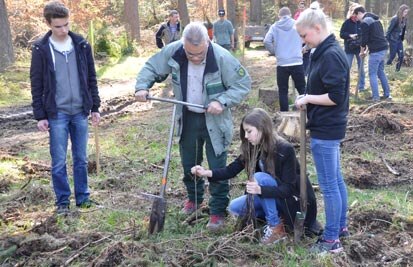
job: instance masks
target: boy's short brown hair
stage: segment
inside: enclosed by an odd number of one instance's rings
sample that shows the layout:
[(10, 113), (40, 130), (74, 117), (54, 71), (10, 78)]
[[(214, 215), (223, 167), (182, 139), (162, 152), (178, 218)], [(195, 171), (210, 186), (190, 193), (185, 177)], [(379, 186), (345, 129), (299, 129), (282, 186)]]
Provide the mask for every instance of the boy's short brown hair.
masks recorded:
[(62, 3), (58, 1), (51, 1), (45, 5), (43, 13), (44, 17), (49, 24), (50, 24), (52, 19), (57, 18), (65, 18), (69, 17), (69, 9)]

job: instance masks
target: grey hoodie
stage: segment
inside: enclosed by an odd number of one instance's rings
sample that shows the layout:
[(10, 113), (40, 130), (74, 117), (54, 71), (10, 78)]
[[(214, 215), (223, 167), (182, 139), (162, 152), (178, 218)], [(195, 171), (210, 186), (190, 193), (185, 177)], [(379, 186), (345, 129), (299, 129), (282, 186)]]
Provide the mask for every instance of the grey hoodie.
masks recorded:
[(267, 33), (264, 40), (264, 44), (267, 50), (271, 53), (275, 54), (277, 61), (277, 66), (284, 66), (299, 65), (303, 64), (302, 55), (302, 41), (294, 26), (295, 20), (288, 16), (284, 16), (278, 21), (272, 25), (270, 29)]

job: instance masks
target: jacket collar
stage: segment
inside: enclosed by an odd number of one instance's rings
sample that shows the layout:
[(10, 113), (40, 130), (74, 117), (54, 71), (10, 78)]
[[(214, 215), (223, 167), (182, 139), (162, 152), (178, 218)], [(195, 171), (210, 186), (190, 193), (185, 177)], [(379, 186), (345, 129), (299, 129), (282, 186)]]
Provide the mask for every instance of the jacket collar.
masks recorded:
[[(176, 25), (178, 26), (176, 26), (177, 28), (178, 33), (180, 30), (180, 22), (178, 21)], [(170, 22), (169, 21), (166, 23), (169, 28), (170, 26)]]
[[(218, 66), (215, 57), (212, 43), (209, 43), (206, 59), (205, 73), (210, 73), (217, 72), (218, 70)], [(186, 56), (185, 51), (182, 44), (178, 50), (176, 51), (172, 57), (177, 63), (181, 66), (185, 64), (188, 64), (188, 60)]]
[(318, 59), (324, 52), (327, 48), (335, 44), (336, 40), (334, 34), (330, 34), (328, 37), (319, 44), (311, 57), (314, 61)]
[[(74, 45), (77, 45), (82, 43), (86, 41), (86, 40), (79, 35), (74, 33), (70, 31), (69, 30), (69, 35), (72, 39)], [(48, 46), (50, 35), (51, 37), (52, 33), (53, 32), (49, 31), (44, 35), (44, 37), (37, 43), (42, 46), (46, 45)]]

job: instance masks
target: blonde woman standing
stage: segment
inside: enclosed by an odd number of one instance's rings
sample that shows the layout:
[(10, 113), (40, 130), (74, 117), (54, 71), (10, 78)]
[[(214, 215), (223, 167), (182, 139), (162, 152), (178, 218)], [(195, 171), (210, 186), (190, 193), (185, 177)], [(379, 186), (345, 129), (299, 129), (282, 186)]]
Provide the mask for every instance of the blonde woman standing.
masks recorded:
[(318, 181), (323, 194), (326, 222), (323, 235), (309, 250), (313, 253), (320, 253), (324, 252), (337, 253), (343, 250), (339, 237), (348, 236), (347, 223), (347, 188), (341, 173), (340, 152), (340, 142), (344, 138), (347, 124), (347, 119), (349, 108), (349, 64), (344, 52), (338, 43), (334, 35), (330, 33), (325, 14), (320, 10), (307, 9), (300, 16), (296, 23), (297, 31), (307, 46), (313, 49), (308, 76), (306, 93), (298, 97), (295, 104), (300, 109), (307, 105), (307, 128), (310, 132), (311, 141), (310, 142), (313, 159), (316, 167)]

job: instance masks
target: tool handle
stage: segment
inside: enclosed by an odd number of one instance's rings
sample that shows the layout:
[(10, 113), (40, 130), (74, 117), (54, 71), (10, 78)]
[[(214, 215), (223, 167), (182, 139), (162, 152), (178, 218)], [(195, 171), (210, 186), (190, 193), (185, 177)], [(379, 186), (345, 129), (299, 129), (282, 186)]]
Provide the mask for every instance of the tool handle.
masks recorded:
[(169, 170), (170, 156), (173, 143), (173, 137), (175, 125), (176, 109), (176, 105), (173, 106), (173, 111), (171, 121), (171, 123), (169, 135), (167, 147), (167, 151), (166, 153), (164, 166), (161, 184), (160, 195), (161, 199), (162, 197), (163, 199), (166, 188), (168, 173)]
[(95, 140), (95, 144), (96, 162), (96, 173), (98, 177), (100, 174), (100, 152), (99, 135), (99, 128), (97, 124), (96, 126), (94, 126), (95, 133), (94, 134)]
[(206, 109), (209, 107), (203, 105), (190, 103), (173, 99), (163, 98), (156, 97), (148, 95), (147, 98), (149, 100), (154, 100), (162, 102), (166, 102), (170, 103), (183, 105), (198, 108), (207, 110)]
[(304, 106), (304, 108), (300, 110), (300, 198), (301, 212), (305, 214), (307, 210), (307, 190), (306, 157), (306, 109)]

